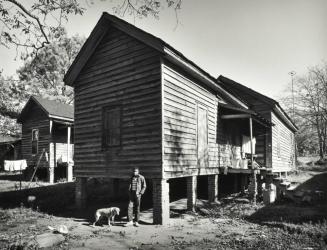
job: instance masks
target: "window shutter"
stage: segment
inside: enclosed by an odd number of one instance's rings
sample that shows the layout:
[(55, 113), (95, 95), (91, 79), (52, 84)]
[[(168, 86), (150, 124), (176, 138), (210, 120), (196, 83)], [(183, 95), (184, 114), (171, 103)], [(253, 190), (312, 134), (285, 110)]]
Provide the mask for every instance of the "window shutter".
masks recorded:
[(103, 133), (105, 145), (103, 145), (107, 147), (110, 146), (119, 146), (120, 144), (121, 130), (121, 110), (118, 106), (117, 108), (109, 108), (105, 109), (104, 114), (104, 123), (103, 125), (104, 133)]

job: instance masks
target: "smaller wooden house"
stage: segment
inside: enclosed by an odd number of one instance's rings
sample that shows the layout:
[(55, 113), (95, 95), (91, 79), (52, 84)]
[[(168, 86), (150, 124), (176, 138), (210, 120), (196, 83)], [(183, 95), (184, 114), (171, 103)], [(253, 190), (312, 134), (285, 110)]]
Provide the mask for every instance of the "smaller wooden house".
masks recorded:
[(67, 165), (67, 180), (72, 182), (73, 172), (73, 138), (72, 129), (74, 125), (74, 109), (72, 105), (65, 104), (35, 96), (32, 96), (27, 102), (17, 120), (18, 122), (22, 124), (22, 158), (27, 160), (28, 166), (46, 167), (48, 170), (48, 181), (53, 184), (54, 180), (54, 171), (58, 164), (62, 163)]
[(254, 111), (273, 124), (266, 132), (257, 137), (256, 149), (259, 154), (258, 161), (268, 169), (275, 173), (285, 173), (295, 169), (295, 133), (298, 129), (292, 120), (282, 108), (277, 101), (228, 78), (223, 76), (219, 76), (217, 82), (228, 91), (242, 100)]

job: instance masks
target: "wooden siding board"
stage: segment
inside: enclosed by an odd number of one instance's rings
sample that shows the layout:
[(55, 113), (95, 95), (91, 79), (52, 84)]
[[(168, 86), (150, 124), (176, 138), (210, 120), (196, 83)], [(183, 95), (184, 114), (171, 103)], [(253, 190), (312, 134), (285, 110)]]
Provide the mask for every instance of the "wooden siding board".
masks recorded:
[[(272, 155), (272, 165), (273, 171), (288, 171), (295, 168), (295, 154), (294, 137), (294, 133), (275, 115), (272, 111), (271, 116), (271, 121), (276, 125), (272, 127), (272, 141), (271, 145)], [(278, 139), (280, 142), (280, 154), (278, 154)]]

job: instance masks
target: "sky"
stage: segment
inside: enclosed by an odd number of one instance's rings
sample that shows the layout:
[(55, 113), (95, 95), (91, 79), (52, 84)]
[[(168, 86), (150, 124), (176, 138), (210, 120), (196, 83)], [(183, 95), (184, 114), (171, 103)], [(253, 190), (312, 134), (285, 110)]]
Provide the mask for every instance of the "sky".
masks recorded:
[[(123, 16), (125, 20), (146, 31), (161, 38), (216, 78), (221, 74), (245, 85), (255, 90), (274, 98), (279, 97), (291, 80), (289, 71), (295, 71), (298, 76), (305, 74), (308, 67), (327, 62), (327, 0), (321, 0), (183, 0), (182, 6), (177, 19), (173, 10), (162, 10), (159, 20), (152, 18), (135, 19), (129, 15)], [(66, 25), (69, 35), (79, 34), (87, 37), (104, 11), (112, 13), (113, 5), (122, 0), (108, 0), (104, 1), (95, 1), (82, 16), (73, 16)], [(0, 46), (0, 67), (6, 75), (14, 75), (16, 71), (22, 62), (15, 58), (16, 53), (14, 49), (9, 50)]]

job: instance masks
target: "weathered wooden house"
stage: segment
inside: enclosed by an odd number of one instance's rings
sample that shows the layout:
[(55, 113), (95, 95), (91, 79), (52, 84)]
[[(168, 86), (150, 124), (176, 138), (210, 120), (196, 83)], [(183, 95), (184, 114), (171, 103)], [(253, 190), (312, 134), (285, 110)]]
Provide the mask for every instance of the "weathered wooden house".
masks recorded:
[(52, 183), (54, 182), (54, 175), (55, 167), (57, 167), (58, 163), (67, 163), (67, 180), (72, 182), (73, 172), (73, 156), (74, 152), (73, 145), (73, 138), (72, 131), (74, 124), (74, 110), (72, 105), (65, 104), (41, 98), (42, 97), (32, 96), (27, 102), (19, 116), (17, 121), (22, 124), (22, 158), (27, 160), (27, 164), (30, 166), (35, 166), (39, 163), (39, 167), (46, 167), (48, 170), (48, 181)]
[[(255, 162), (254, 138), (271, 130), (272, 122), (248, 107), (248, 103), (222, 87), (217, 80), (162, 40), (149, 34), (114, 16), (104, 13), (66, 74), (64, 80), (66, 84), (74, 87), (75, 99), (75, 150), (76, 202), (81, 207), (86, 201), (86, 181), (88, 177), (102, 177), (116, 179), (126, 179), (130, 177), (132, 167), (137, 166), (148, 181), (152, 179), (154, 223), (166, 223), (169, 218), (169, 181), (178, 178), (186, 179), (188, 203), (190, 209), (194, 208), (198, 176), (207, 177), (209, 201), (217, 200), (218, 190), (218, 177), (222, 174), (241, 174), (241, 188), (245, 188), (246, 182), (244, 177), (253, 176), (253, 184), (257, 173), (266, 169), (266, 165)], [(261, 158), (265, 159), (266, 150), (262, 150)]]

